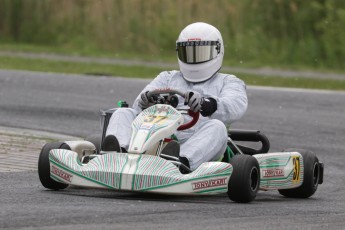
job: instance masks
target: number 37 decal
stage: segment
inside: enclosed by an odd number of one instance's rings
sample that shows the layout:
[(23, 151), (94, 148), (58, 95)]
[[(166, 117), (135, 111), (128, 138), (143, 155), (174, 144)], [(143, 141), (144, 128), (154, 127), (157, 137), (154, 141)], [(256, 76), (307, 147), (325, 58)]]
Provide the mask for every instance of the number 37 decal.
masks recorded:
[(295, 183), (299, 183), (300, 181), (300, 157), (298, 156), (294, 156), (292, 160), (293, 160), (293, 178), (292, 182)]
[(158, 124), (165, 120), (166, 119), (168, 118), (165, 116), (147, 116), (149, 117), (145, 117), (144, 122), (149, 123), (153, 123)]

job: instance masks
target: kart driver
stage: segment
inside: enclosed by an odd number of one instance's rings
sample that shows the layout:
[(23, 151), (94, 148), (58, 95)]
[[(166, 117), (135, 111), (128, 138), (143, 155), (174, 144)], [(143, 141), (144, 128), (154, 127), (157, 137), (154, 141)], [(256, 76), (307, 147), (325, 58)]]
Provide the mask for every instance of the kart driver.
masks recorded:
[[(176, 48), (179, 66), (180, 70), (166, 71), (161, 73), (151, 82), (145, 87), (136, 99), (132, 108), (121, 108), (115, 111), (110, 119), (104, 142), (103, 141), (104, 150), (115, 150), (124, 152), (129, 146), (131, 135), (131, 126), (132, 122), (139, 113), (153, 104), (146, 94), (151, 90), (162, 88), (169, 88), (187, 92), (184, 100), (180, 98), (177, 108), (185, 108), (187, 104), (193, 112), (198, 112), (202, 115), (199, 120), (192, 128), (185, 130), (176, 132), (180, 150), (179, 158), (182, 163), (189, 167), (192, 171), (198, 168), (202, 163), (220, 159), (226, 150), (228, 137), (226, 126), (242, 117), (247, 108), (247, 102), (246, 87), (243, 81), (233, 75), (218, 73), (222, 65), (224, 53), (224, 45), (221, 34), (218, 29), (211, 25), (201, 22), (197, 22), (189, 25), (182, 30), (176, 42)], [(169, 143), (163, 150), (169, 151)]]

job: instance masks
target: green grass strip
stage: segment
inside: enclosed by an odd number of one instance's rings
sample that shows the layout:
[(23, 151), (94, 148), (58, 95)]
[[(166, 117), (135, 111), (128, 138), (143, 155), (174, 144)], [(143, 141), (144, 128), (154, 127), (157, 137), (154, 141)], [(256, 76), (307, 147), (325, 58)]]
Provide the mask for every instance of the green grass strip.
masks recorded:
[(317, 89), (330, 90), (345, 90), (345, 80), (329, 79), (308, 78), (304, 77), (286, 77), (264, 76), (259, 75), (241, 74), (236, 75), (241, 78), (247, 85), (264, 86), (280, 87), (295, 88)]
[[(0, 69), (6, 69), (25, 70), (46, 72), (67, 73), (77, 74), (96, 75), (117, 76), (133, 78), (145, 78), (152, 79), (158, 75), (162, 71), (166, 70), (166, 68), (139, 66), (111, 65), (113, 64), (84, 63), (38, 59), (31, 59), (15, 57), (0, 57)], [(308, 78), (300, 77), (281, 77), (247, 74), (234, 72), (234, 74), (246, 82), (247, 85), (282, 87), (315, 89), (338, 90), (345, 90), (345, 80)]]
[(159, 68), (140, 66), (134, 66), (114, 65), (110, 64), (90, 63), (83, 63), (63, 61), (58, 61), (39, 59), (30, 59), (14, 57), (0, 57), (0, 69), (6, 69), (25, 70), (47, 72), (66, 73), (79, 74), (94, 75), (117, 76), (127, 77), (134, 78), (153, 78), (159, 74), (159, 73), (165, 69)]

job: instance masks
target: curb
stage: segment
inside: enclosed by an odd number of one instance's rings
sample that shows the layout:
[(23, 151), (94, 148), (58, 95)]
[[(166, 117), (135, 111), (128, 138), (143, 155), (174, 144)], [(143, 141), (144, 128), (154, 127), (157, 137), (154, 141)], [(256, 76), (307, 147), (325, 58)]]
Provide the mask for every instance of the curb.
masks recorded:
[(67, 135), (51, 133), (50, 132), (34, 130), (27, 129), (13, 128), (8, 127), (0, 126), (0, 172), (12, 172), (33, 171), (37, 170), (38, 159), (40, 151), (44, 144), (51, 142), (71, 140), (77, 140), (82, 138)]

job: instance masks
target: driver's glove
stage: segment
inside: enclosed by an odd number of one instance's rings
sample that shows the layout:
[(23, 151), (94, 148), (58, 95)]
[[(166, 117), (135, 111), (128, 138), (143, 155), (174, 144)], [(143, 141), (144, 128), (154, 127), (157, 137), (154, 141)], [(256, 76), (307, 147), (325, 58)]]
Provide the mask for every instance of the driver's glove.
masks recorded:
[(204, 116), (211, 116), (217, 109), (217, 103), (215, 99), (211, 98), (205, 98), (201, 96), (201, 94), (195, 91), (188, 91), (185, 96), (185, 100), (184, 104), (187, 105), (189, 105), (190, 109), (194, 112), (196, 112), (200, 111), (201, 115)]
[(144, 92), (140, 95), (138, 103), (139, 107), (143, 110), (153, 105), (154, 105), (154, 104), (147, 95), (149, 91), (145, 91), (147, 92)]

